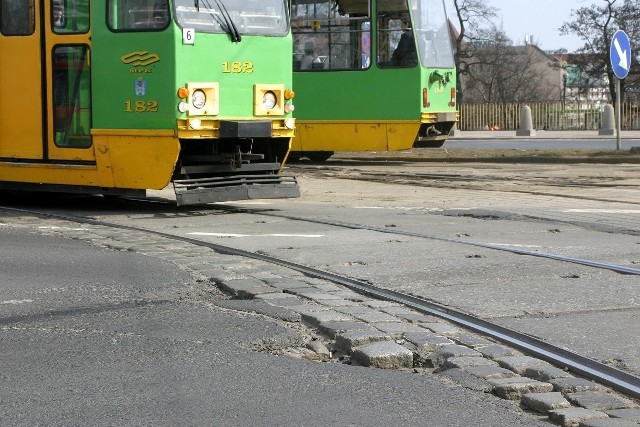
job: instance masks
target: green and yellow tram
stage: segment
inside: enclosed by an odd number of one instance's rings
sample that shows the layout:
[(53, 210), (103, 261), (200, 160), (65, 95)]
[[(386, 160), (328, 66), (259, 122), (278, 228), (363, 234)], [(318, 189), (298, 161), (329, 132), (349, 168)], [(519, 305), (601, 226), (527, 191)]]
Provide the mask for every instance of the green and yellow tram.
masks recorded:
[(0, 188), (7, 189), (80, 192), (92, 194), (139, 195), (148, 189), (161, 189), (173, 182), (178, 204), (192, 204), (253, 198), (299, 197), (299, 189), (295, 178), (280, 175), (294, 134), (290, 20), (288, 0), (0, 0)]
[(295, 114), (298, 128), (292, 147), (292, 156), (308, 155), (313, 161), (326, 159), (335, 151), (403, 150), (413, 147), (441, 147), (457, 120), (455, 66), (447, 16), (443, 0), (292, 0), (292, 30), (294, 37), (294, 85), (297, 95)]

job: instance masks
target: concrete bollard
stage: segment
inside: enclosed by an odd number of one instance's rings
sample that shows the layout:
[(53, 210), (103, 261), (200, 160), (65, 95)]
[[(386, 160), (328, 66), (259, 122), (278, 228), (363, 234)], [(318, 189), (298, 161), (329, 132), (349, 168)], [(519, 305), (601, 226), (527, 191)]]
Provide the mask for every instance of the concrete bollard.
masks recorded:
[(614, 109), (612, 105), (606, 104), (603, 111), (601, 125), (598, 134), (608, 136), (616, 136), (615, 118)]
[(537, 133), (533, 130), (532, 121), (531, 110), (529, 106), (525, 105), (522, 109), (521, 112), (519, 129), (516, 132), (516, 136), (533, 136)]

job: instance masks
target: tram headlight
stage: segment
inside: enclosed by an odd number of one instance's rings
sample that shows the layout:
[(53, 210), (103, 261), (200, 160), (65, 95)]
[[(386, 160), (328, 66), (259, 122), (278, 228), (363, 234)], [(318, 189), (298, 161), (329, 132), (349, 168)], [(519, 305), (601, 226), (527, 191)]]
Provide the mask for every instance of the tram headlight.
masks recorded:
[(207, 98), (205, 93), (201, 90), (195, 90), (192, 94), (191, 98), (192, 104), (195, 108), (200, 109), (204, 108), (206, 104)]
[(281, 84), (254, 84), (254, 116), (274, 116), (285, 115), (285, 87)]
[(185, 113), (191, 117), (198, 116), (215, 116), (219, 114), (219, 82), (188, 82), (177, 89), (177, 96), (180, 100), (178, 104), (178, 111)]
[(271, 91), (267, 91), (263, 96), (263, 108), (267, 110), (272, 110), (277, 104), (277, 97), (275, 93)]

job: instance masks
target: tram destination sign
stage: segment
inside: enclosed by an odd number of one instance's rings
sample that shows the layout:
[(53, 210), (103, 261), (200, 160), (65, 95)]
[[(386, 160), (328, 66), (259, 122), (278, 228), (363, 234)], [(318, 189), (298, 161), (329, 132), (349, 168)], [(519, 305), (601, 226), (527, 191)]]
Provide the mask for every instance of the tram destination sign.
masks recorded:
[(610, 49), (610, 58), (613, 71), (618, 79), (624, 79), (628, 74), (631, 63), (631, 50), (629, 38), (625, 32), (619, 29), (613, 36)]

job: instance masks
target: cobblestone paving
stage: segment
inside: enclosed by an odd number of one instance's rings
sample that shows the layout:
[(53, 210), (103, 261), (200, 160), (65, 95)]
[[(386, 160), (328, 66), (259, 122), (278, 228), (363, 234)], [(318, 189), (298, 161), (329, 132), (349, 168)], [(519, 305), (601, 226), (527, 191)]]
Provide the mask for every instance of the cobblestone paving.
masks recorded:
[[(463, 386), (510, 400), (562, 426), (640, 426), (640, 404), (609, 389), (487, 338), (465, 330), (438, 318), (417, 312), (394, 303), (373, 299), (326, 281), (308, 277), (286, 268), (233, 256), (220, 255), (209, 249), (142, 233), (96, 226), (84, 226), (65, 221), (12, 215), (10, 223), (14, 226), (34, 228), (42, 233), (87, 241), (104, 248), (136, 252), (174, 263), (229, 294), (232, 298), (244, 300), (243, 309), (269, 315), (269, 307), (282, 310), (277, 315), (280, 320), (303, 325), (310, 330), (310, 339), (305, 348), (290, 348), (281, 350), (281, 354), (315, 361), (343, 363), (383, 369), (401, 369), (410, 373), (428, 375), (446, 375)], [(7, 224), (0, 213), (0, 225)]]

